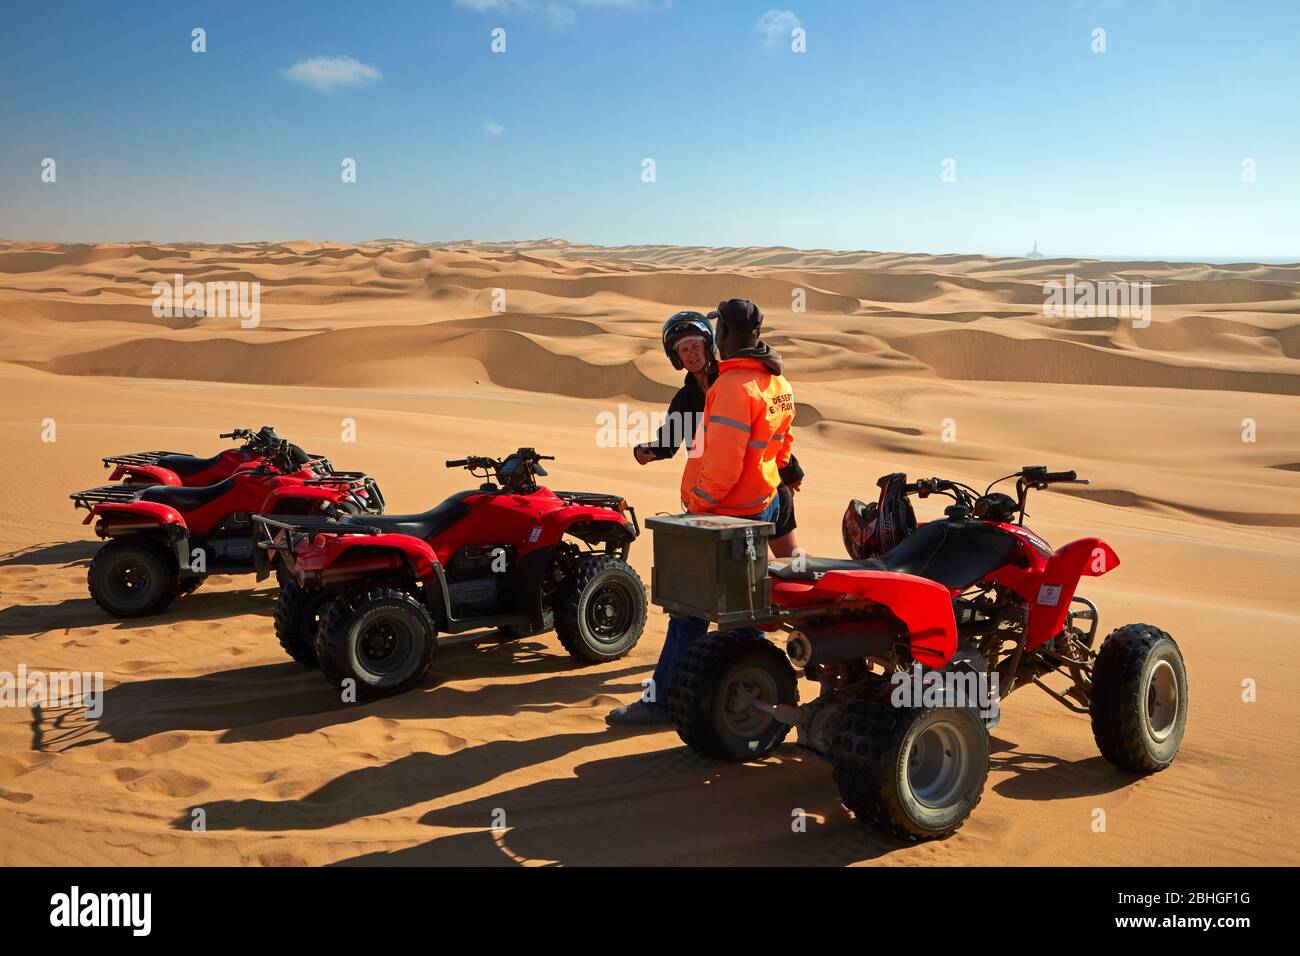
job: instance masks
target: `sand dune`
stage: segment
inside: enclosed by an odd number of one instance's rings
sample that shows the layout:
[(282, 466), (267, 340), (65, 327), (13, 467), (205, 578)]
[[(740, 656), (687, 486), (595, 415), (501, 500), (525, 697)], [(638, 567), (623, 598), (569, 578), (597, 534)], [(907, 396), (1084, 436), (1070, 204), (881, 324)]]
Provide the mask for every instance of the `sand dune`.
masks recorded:
[[(65, 245), (0, 241), (0, 425), (8, 467), (0, 514), (0, 667), (103, 671), (108, 689), (103, 714), (0, 709), (0, 863), (285, 864), (459, 863), (505, 865), (609, 863), (910, 864), (935, 863), (1300, 863), (1298, 828), (1287, 811), (1295, 789), (1297, 573), (1300, 569), (1300, 264), (1113, 262), (775, 248), (595, 247), (551, 239), (517, 243), (287, 242)], [(871, 497), (876, 476), (895, 469), (985, 482), (1031, 462), (1078, 469), (1093, 485), (1038, 497), (1029, 523), (1054, 543), (1099, 533), (1122, 555), (1122, 569), (1089, 585), (1107, 628), (1146, 619), (1174, 633), (1188, 660), (1193, 711), (1183, 754), (1168, 772), (1134, 782), (1098, 757), (1087, 724), (1031, 688), (1012, 697), (996, 737), (988, 792), (969, 824), (945, 842), (907, 848), (853, 822), (839, 804), (827, 767), (788, 745), (762, 764), (723, 767), (689, 753), (671, 732), (610, 732), (603, 712), (638, 693), (661, 644), (666, 619), (656, 612), (630, 658), (595, 668), (576, 668), (551, 634), (510, 642), (491, 632), (448, 640), (423, 688), (374, 705), (343, 706), (316, 675), (284, 659), (270, 632), (273, 590), (240, 577), (216, 578), (156, 619), (109, 620), (85, 595), (85, 567), (96, 546), (64, 496), (105, 479), (99, 456), (148, 447), (215, 452), (219, 430), (264, 423), (382, 481), (393, 512), (424, 509), (466, 484), (442, 459), (532, 445), (555, 456), (554, 485), (621, 492), (644, 514), (676, 510), (678, 464), (637, 467), (626, 450), (596, 446), (599, 413), (661, 410), (677, 383), (656, 339), (661, 321), (676, 308), (708, 309), (732, 294), (758, 300), (799, 397), (795, 444), (809, 475), (799, 500), (800, 536), (813, 553), (840, 555), (839, 519), (848, 497)], [(180, 273), (191, 282), (260, 282), (260, 324), (242, 329), (236, 316), (154, 316), (152, 285)], [(1150, 281), (1154, 308), (1146, 328), (1120, 317), (1044, 315), (1045, 281)], [(643, 539), (631, 559), (648, 581), (651, 549)], [(790, 830), (793, 808), (809, 813), (809, 833)], [(1107, 810), (1109, 833), (1091, 832), (1092, 810)], [(1246, 680), (1258, 682), (1258, 702), (1241, 702)], [(343, 419), (357, 423), (356, 443), (342, 441)], [(206, 813), (206, 833), (190, 829), (196, 808)], [(506, 810), (507, 831), (491, 829), (496, 810)], [(58, 440), (40, 440), (50, 419)]]

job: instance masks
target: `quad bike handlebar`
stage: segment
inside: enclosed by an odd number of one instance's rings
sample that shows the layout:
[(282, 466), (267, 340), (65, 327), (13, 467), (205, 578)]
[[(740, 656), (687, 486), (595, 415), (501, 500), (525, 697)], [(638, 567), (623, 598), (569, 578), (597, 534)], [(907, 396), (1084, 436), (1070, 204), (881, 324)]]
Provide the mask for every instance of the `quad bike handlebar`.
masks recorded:
[(1044, 465), (1024, 466), (1017, 472), (992, 482), (982, 494), (970, 486), (963, 483), (940, 478), (920, 478), (903, 486), (904, 494), (915, 494), (922, 499), (936, 494), (952, 498), (955, 503), (948, 511), (951, 517), (983, 516), (994, 506), (993, 510), (1004, 511), (1000, 504), (992, 500), (999, 497), (1006, 501), (1006, 496), (991, 496), (992, 489), (998, 484), (1012, 478), (1017, 479), (1015, 509), (1018, 514), (1017, 523), (1023, 524), (1028, 490), (1045, 490), (1049, 485), (1062, 483), (1089, 484), (1089, 479), (1079, 479), (1075, 470), (1049, 472)]
[(497, 490), (491, 483), (493, 479), (499, 482), (502, 490), (525, 494), (537, 489), (535, 478), (547, 476), (547, 472), (540, 462), (544, 460), (555, 460), (555, 456), (541, 455), (530, 447), (522, 447), (500, 460), (484, 456), (470, 456), (464, 459), (448, 460), (444, 464), (449, 468), (463, 467), (484, 481), (483, 490)]
[(274, 454), (284, 442), (276, 433), (274, 428), (270, 426), (263, 426), (256, 431), (249, 428), (236, 428), (229, 432), (219, 434), (219, 438), (241, 440), (245, 443), (243, 449), (251, 453)]

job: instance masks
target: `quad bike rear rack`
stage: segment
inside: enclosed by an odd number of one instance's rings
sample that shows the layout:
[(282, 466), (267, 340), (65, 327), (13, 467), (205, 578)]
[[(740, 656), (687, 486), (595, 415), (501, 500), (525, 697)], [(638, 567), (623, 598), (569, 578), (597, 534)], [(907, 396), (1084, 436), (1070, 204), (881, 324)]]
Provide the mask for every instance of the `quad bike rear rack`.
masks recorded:
[(107, 485), (79, 491), (68, 496), (74, 503), (74, 507), (92, 510), (95, 505), (103, 503), (119, 503), (123, 504), (135, 502), (143, 489), (139, 486), (123, 485)]
[(186, 457), (188, 453), (181, 453), (169, 451), (147, 451), (143, 452), (104, 457), (102, 461), (106, 469), (117, 465), (134, 466), (156, 466), (163, 457), (177, 456)]

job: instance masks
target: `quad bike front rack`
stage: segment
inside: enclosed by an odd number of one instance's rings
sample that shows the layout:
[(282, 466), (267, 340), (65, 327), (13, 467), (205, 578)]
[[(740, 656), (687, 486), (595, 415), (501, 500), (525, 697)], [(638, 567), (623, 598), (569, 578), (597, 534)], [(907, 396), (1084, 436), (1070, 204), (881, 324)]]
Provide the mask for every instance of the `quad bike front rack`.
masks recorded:
[(386, 502), (379, 488), (377, 481), (364, 472), (347, 472), (333, 471), (327, 459), (316, 459), (302, 467), (311, 467), (320, 464), (329, 473), (305, 480), (303, 484), (318, 486), (330, 486), (350, 491), (364, 489), (367, 495), (367, 513), (382, 514), (386, 507)]
[(641, 531), (634, 507), (620, 496), (604, 493), (561, 491), (554, 491), (557, 497), (569, 504), (605, 508), (623, 513), (629, 517), (635, 537), (639, 537)]

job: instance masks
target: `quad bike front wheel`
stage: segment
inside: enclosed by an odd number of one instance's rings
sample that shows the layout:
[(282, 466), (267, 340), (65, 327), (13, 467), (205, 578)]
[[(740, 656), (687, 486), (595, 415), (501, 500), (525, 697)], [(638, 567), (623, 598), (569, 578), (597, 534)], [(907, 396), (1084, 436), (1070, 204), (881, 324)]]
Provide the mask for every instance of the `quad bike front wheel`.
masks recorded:
[(306, 589), (296, 580), (290, 579), (280, 592), (276, 602), (274, 625), (276, 636), (282, 648), (292, 659), (305, 666), (315, 668), (319, 666), (316, 648), (316, 642), (321, 620), (328, 608), (340, 595), (339, 590), (324, 588)]
[(573, 656), (584, 661), (596, 663), (618, 659), (630, 652), (641, 636), (646, 618), (646, 601), (644, 585), (634, 569), (618, 558), (606, 555), (588, 555), (578, 561), (562, 593), (556, 597), (554, 612), (555, 630), (564, 648)]
[(341, 596), (325, 609), (316, 640), (316, 654), (322, 673), (334, 686), (342, 688), (347, 680), (353, 681), (358, 700), (373, 700), (403, 693), (416, 686), (428, 670), (436, 650), (436, 628), (428, 610), (418, 598), (407, 591), (389, 586)]
[(868, 821), (902, 839), (914, 841), (946, 837), (961, 827), (980, 801), (989, 770), (989, 737), (977, 710), (967, 707), (897, 707), (891, 699), (892, 686), (873, 690), (849, 703), (841, 715), (830, 744), (833, 774), (843, 805), (859, 819)]
[(110, 615), (123, 618), (137, 617), (158, 613), (166, 609), (181, 590), (174, 559), (161, 543), (146, 539), (117, 538), (106, 543), (97, 551), (89, 566), (87, 578), (89, 591), (96, 603)]
[(797, 677), (786, 656), (768, 640), (748, 632), (718, 632), (701, 637), (685, 650), (672, 672), (668, 693), (668, 704), (674, 726), (682, 740), (693, 749), (728, 762), (742, 762), (763, 757), (775, 749), (787, 735), (791, 727), (755, 704), (796, 706), (798, 702)]
[(1126, 771), (1147, 774), (1163, 770), (1173, 761), (1181, 745), (1187, 718), (1188, 699), (1186, 669), (1177, 643), (1165, 632), (1148, 624), (1133, 624), (1115, 629), (1103, 643), (1093, 666), (1090, 713), (1094, 737), (1103, 758)]

